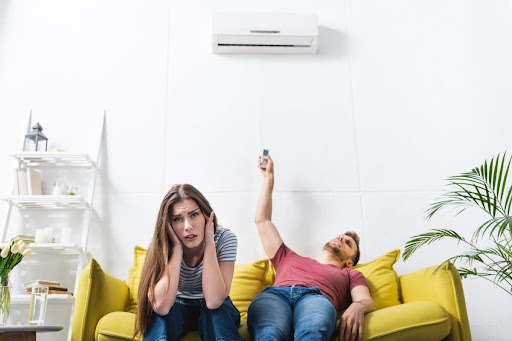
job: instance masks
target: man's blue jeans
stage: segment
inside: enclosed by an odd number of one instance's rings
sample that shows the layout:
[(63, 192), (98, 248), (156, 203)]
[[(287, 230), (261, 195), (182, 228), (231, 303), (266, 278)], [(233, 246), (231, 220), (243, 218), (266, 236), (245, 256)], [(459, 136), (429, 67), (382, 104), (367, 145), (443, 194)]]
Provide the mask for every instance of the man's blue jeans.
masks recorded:
[(161, 316), (153, 312), (147, 333), (143, 340), (147, 341), (179, 341), (181, 336), (193, 330), (198, 330), (202, 340), (213, 341), (240, 341), (241, 339), (238, 329), (240, 322), (240, 314), (228, 296), (219, 308), (212, 310), (208, 309), (204, 299), (191, 299), (177, 298), (173, 306), (167, 315)]
[(295, 340), (306, 340), (310, 341), (319, 340), (331, 340), (335, 332), (337, 315), (333, 304), (323, 295), (317, 287), (309, 288), (297, 286), (289, 287), (268, 287), (255, 297), (248, 309), (248, 326), (249, 332), (254, 341), (261, 340), (265, 341), (278, 340), (284, 341)]

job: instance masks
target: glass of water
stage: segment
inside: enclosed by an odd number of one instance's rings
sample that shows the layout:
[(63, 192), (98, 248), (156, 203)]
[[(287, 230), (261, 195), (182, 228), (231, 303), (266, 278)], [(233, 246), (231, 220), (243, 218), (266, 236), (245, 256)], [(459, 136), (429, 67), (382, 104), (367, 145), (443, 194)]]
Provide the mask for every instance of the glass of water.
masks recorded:
[(44, 323), (46, 311), (48, 290), (49, 288), (45, 286), (32, 286), (32, 291), (30, 299), (29, 318), (29, 325), (43, 325)]

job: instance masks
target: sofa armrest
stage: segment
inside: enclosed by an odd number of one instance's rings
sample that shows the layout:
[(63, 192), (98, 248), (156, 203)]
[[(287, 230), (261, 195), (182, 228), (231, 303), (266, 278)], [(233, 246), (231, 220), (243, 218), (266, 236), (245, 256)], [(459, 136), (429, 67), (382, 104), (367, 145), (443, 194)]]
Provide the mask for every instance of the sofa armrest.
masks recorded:
[(412, 340), (418, 341), (425, 340), (441, 340), (447, 336), (450, 332), (451, 326), (450, 318), (446, 312), (439, 304), (432, 302), (422, 302), (418, 301), (394, 306), (374, 311), (365, 315), (364, 329), (363, 334), (363, 340), (401, 341)]
[(127, 284), (123, 281), (112, 276), (104, 272), (95, 259), (91, 259), (90, 263), (84, 269), (80, 275), (76, 298), (73, 320), (72, 337), (72, 341), (94, 340), (94, 334), (97, 323), (103, 316), (111, 312), (118, 311), (124, 311), (129, 301), (129, 290)]
[(445, 340), (452, 341), (471, 341), (471, 336), (464, 295), (461, 280), (457, 270), (450, 262), (444, 262), (435, 275), (433, 273), (437, 266), (427, 268), (411, 273), (404, 275), (399, 278), (402, 299), (403, 303), (419, 301), (429, 301), (438, 303), (450, 316), (452, 327), (451, 332)]

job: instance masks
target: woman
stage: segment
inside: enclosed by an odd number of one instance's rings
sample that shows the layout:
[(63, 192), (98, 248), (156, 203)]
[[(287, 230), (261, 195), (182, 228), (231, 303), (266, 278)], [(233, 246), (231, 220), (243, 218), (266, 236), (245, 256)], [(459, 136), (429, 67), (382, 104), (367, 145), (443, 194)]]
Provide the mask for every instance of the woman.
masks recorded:
[(221, 227), (217, 228), (217, 220), (209, 203), (197, 189), (188, 184), (173, 186), (162, 201), (151, 243), (148, 250), (142, 273), (138, 295), (138, 312), (135, 332), (143, 336), (145, 340), (178, 340), (189, 331), (198, 330), (202, 340), (241, 340), (238, 330), (240, 315), (228, 296), (231, 286), (237, 250), (237, 240), (235, 234), (228, 229)]

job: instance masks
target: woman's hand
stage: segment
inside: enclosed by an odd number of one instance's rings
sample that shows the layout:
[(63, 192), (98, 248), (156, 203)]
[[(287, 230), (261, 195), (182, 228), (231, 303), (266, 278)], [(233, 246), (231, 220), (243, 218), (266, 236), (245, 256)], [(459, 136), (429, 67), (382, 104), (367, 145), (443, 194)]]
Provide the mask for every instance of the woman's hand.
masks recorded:
[(183, 252), (183, 244), (173, 229), (171, 224), (169, 222), (167, 225), (168, 232), (173, 245), (173, 251), (174, 253), (176, 249), (176, 252), (180, 251)]
[[(167, 228), (169, 236), (171, 240), (172, 246), (171, 256), (166, 269), (156, 284), (152, 293), (150, 290), (148, 293), (148, 297), (151, 303), (153, 309), (158, 315), (163, 316), (167, 315), (175, 303), (178, 287), (181, 265), (183, 257), (183, 244), (173, 229), (171, 224), (167, 222)], [(164, 253), (165, 258), (169, 257), (169, 255)]]
[(212, 243), (214, 240), (214, 218), (215, 214), (214, 211), (212, 211), (209, 217), (206, 218), (205, 231), (205, 241), (207, 242), (211, 241)]

